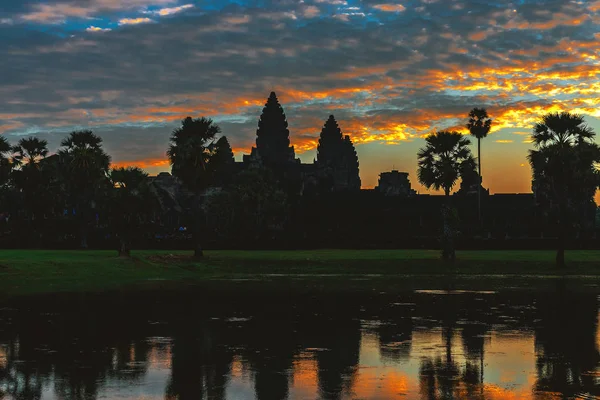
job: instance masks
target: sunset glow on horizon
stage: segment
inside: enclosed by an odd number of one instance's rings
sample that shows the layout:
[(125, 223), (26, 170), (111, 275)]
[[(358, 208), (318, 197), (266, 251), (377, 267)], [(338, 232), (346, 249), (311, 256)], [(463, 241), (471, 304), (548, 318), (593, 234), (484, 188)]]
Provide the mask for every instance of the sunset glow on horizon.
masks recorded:
[(525, 156), (532, 147), (529, 138), (534, 123), (546, 112), (569, 111), (585, 115), (587, 123), (600, 134), (600, 51), (600, 1), (530, 0), (507, 1), (491, 0), (312, 0), (296, 1), (136, 0), (125, 2), (110, 0), (67, 0), (33, 1), (7, 0), (0, 13), (0, 50), (4, 62), (0, 64), (0, 132), (13, 144), (22, 136), (34, 135), (48, 140), (51, 152), (57, 149), (61, 139), (74, 129), (91, 129), (102, 138), (115, 166), (138, 165), (152, 174), (171, 170), (165, 155), (170, 134), (186, 116), (214, 118), (230, 141), (238, 161), (254, 144), (258, 119), (270, 91), (276, 92), (288, 119), (291, 142), (302, 162), (313, 162), (320, 130), (329, 115), (334, 114), (344, 134), (350, 135), (358, 152), (363, 188), (375, 187), (379, 173), (395, 169), (408, 172), (411, 184), (419, 193), (428, 193), (416, 180), (417, 154), (427, 133), (448, 128), (463, 132), (470, 109), (484, 106), (494, 121), (490, 136), (482, 141), (483, 185), (493, 193), (522, 193), (531, 192), (531, 171)]

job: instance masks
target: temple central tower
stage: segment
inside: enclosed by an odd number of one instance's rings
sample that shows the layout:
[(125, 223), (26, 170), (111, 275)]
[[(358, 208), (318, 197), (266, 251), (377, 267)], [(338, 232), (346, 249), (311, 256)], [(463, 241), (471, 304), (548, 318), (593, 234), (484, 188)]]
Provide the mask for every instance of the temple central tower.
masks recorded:
[(287, 120), (284, 111), (277, 98), (275, 92), (271, 92), (260, 117), (258, 124), (256, 143), (256, 148), (253, 148), (251, 156), (260, 156), (261, 162), (266, 166), (280, 166), (289, 163), (295, 163), (295, 154), (293, 146), (290, 146), (289, 132)]

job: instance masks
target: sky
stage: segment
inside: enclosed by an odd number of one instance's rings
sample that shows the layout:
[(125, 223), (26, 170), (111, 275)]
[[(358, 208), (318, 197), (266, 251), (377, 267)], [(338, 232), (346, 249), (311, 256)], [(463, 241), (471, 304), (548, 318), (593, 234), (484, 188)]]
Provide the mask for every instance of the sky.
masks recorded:
[(361, 180), (365, 188), (376, 186), (379, 173), (395, 169), (408, 172), (413, 187), (421, 193), (428, 192), (416, 180), (417, 150), (424, 145), (423, 137), (438, 129), (463, 129), (471, 108), (484, 106), (494, 121), (491, 134), (482, 142), (482, 169), (484, 184), (493, 193), (523, 193), (531, 191), (531, 172), (526, 158), (532, 126), (545, 112), (566, 110), (584, 114), (589, 125), (600, 132), (600, 53), (600, 0), (401, 0), (2, 0), (0, 7), (0, 132), (13, 143), (22, 137), (37, 136), (48, 140), (51, 152), (57, 150), (60, 140), (73, 130), (90, 129), (102, 137), (115, 165), (137, 165), (153, 174), (170, 169), (165, 153), (171, 133), (185, 116), (214, 118), (230, 141), (238, 160), (254, 145), (258, 118), (270, 92), (275, 90), (288, 118), (292, 143), (302, 162), (313, 162), (318, 135), (329, 114), (334, 114), (343, 132), (353, 139), (359, 156)]

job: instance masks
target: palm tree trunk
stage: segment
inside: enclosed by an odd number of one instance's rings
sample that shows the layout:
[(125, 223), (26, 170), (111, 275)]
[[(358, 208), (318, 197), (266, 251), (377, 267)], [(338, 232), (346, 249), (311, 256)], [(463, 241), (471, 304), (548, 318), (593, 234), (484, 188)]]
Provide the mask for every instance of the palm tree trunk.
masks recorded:
[(483, 397), (484, 379), (484, 349), (485, 341), (483, 341), (482, 346), (480, 350), (480, 382), (481, 394)]
[(121, 236), (120, 239), (120, 247), (118, 252), (118, 256), (120, 257), (129, 258), (131, 255), (131, 247), (129, 238), (125, 236)]
[(478, 138), (478, 169), (479, 175), (478, 194), (478, 220), (480, 225), (480, 227), (482, 222), (481, 217), (481, 188), (482, 184), (481, 163), (481, 140), (482, 139)]
[(451, 210), (450, 203), (450, 190), (445, 188), (445, 203), (443, 211), (443, 222), (442, 245), (442, 257), (444, 261), (454, 262), (455, 257), (455, 251), (454, 249), (452, 228), (449, 220)]
[(446, 326), (448, 327), (445, 327), (444, 337), (446, 350), (446, 365), (449, 366), (452, 364), (452, 342), (453, 334), (452, 327), (450, 326)]
[(194, 243), (194, 258), (199, 259), (203, 258), (205, 256), (204, 255), (199, 232), (195, 232), (192, 234), (192, 238)]
[(194, 218), (195, 219), (193, 229), (192, 235), (192, 239), (194, 247), (194, 259), (200, 259), (204, 257), (202, 245), (202, 231), (204, 227), (203, 220), (203, 211), (200, 205), (201, 200), (201, 196), (197, 196), (196, 200)]
[(87, 235), (87, 227), (84, 222), (81, 223), (80, 232), (80, 248), (82, 249), (86, 249), (88, 248)]
[(88, 211), (83, 204), (86, 202), (79, 199), (75, 206), (76, 218), (79, 226), (80, 234), (80, 249), (88, 249), (88, 237), (87, 214)]
[(566, 205), (562, 201), (559, 207), (559, 221), (558, 228), (559, 228), (557, 240), (556, 266), (561, 269), (566, 268), (565, 259), (565, 244), (566, 226), (565, 222), (566, 218)]

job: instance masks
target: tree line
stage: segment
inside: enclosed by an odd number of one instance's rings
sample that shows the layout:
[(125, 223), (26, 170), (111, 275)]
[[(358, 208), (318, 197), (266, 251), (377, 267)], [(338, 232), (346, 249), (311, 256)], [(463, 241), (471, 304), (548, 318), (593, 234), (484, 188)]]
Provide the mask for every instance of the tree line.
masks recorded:
[[(0, 184), (4, 223), (26, 240), (34, 242), (36, 237), (57, 227), (57, 215), (84, 248), (88, 247), (88, 235), (100, 219), (118, 241), (119, 255), (128, 256), (134, 240), (153, 224), (164, 210), (144, 171), (136, 167), (111, 168), (111, 159), (104, 149), (102, 139), (90, 130), (72, 132), (62, 141), (56, 154), (50, 156), (46, 140), (34, 137), (20, 139), (16, 145), (9, 144), (5, 137), (0, 136)], [(256, 238), (282, 231), (298, 211), (302, 197), (310, 197), (310, 192), (299, 174), (281, 173), (283, 163), (242, 168), (235, 162), (230, 143), (212, 119), (187, 117), (171, 135), (167, 154), (173, 173), (184, 189), (184, 224), (192, 234), (195, 256), (203, 257), (202, 247), (209, 237)], [(533, 187), (543, 212), (558, 224), (557, 265), (564, 265), (565, 242), (584, 220), (600, 180), (597, 166), (600, 161), (600, 149), (594, 141), (595, 134), (580, 115), (564, 112), (544, 115), (533, 129), (532, 139), (534, 147), (527, 156), (533, 171)], [(470, 113), (466, 127), (478, 141), (478, 158), (471, 153), (469, 139), (456, 131), (441, 131), (430, 134), (418, 154), (418, 179), (425, 187), (443, 190), (446, 200), (440, 218), (443, 222), (440, 236), (443, 258), (450, 261), (455, 258), (454, 242), (460, 223), (450, 193), (458, 182), (475, 187), (481, 197), (481, 164), (480, 145), (491, 129), (492, 121), (485, 109), (475, 108)], [(349, 136), (344, 137), (332, 115), (322, 129), (317, 155), (323, 172), (315, 186), (317, 194), (335, 190), (333, 176), (336, 165), (348, 166), (347, 188), (357, 186), (358, 160)], [(481, 200), (476, 213), (481, 222)]]
[[(596, 132), (585, 124), (584, 116), (567, 112), (545, 114), (535, 125), (531, 138), (535, 149), (529, 150), (528, 160), (533, 172), (533, 190), (542, 209), (556, 221), (558, 236), (556, 262), (558, 266), (565, 267), (565, 242), (569, 234), (590, 219), (586, 212), (594, 202), (594, 196), (600, 185), (600, 148), (594, 140)], [(476, 164), (479, 178), (476, 182), (479, 197), (481, 192), (481, 139), (485, 138), (490, 130), (492, 122), (485, 109), (475, 108), (469, 113), (469, 120), (466, 126), (471, 134), (478, 139), (478, 160), (475, 160), (469, 147), (471, 143), (469, 139), (455, 131), (441, 131), (433, 133), (425, 139), (426, 145), (418, 152), (418, 181), (428, 188), (442, 189), (447, 200), (443, 210), (442, 256), (446, 260), (453, 260), (455, 256), (453, 241), (456, 224), (455, 212), (450, 201), (450, 192), (460, 178), (472, 176)], [(479, 201), (479, 219), (481, 214)]]

